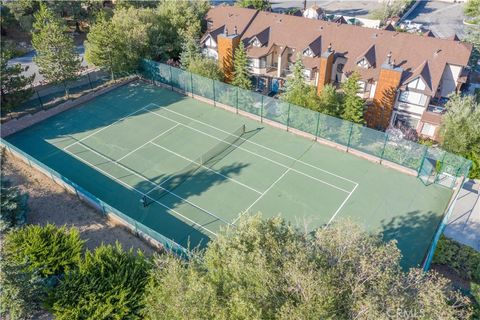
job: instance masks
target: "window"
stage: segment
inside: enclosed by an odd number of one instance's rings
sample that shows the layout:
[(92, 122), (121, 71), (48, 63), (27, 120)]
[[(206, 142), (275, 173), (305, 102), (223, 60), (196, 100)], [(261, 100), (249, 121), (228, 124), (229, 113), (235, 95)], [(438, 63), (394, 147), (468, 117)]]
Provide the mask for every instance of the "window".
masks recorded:
[(357, 65), (360, 67), (365, 68), (369, 68), (370, 65), (369, 65), (368, 61), (364, 58), (362, 59), (359, 61), (358, 61)]
[(434, 136), (436, 127), (435, 126), (428, 123), (424, 123), (422, 128), (421, 133), (423, 135), (430, 136)]
[(250, 59), (249, 65), (251, 66), (249, 67), (260, 68), (265, 68), (266, 66), (266, 58), (264, 57), (257, 59)]
[(399, 98), (399, 101), (403, 102), (417, 105), (422, 106), (426, 106), (427, 96), (420, 93), (415, 92), (411, 91), (401, 91)]
[(344, 64), (340, 63), (337, 65), (337, 71), (338, 73), (342, 73), (343, 72)]
[(419, 121), (419, 119), (417, 119), (410, 117), (409, 116), (396, 113), (395, 116), (394, 121), (394, 125), (397, 126), (402, 126), (414, 129), (416, 129), (418, 125)]
[(407, 87), (409, 88), (421, 90), (425, 90), (426, 86), (425, 84), (420, 77), (419, 77), (414, 80), (408, 83)]
[(313, 57), (314, 55), (311, 49), (309, 48), (308, 48), (304, 50), (303, 53), (304, 56)]

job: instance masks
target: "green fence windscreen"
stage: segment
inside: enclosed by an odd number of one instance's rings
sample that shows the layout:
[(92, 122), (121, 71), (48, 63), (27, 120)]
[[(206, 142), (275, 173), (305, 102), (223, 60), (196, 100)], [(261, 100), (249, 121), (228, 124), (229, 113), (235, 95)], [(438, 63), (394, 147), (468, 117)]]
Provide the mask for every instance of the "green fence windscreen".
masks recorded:
[(164, 83), (189, 93), (194, 94), (257, 116), (261, 118), (270, 120), (315, 136), (364, 153), (372, 156), (381, 160), (386, 160), (415, 171), (425, 180), (426, 175), (429, 179), (435, 175), (434, 182), (452, 188), (455, 184), (457, 177), (468, 175), (471, 162), (463, 158), (439, 149), (425, 146), (402, 138), (396, 138), (385, 133), (311, 110), (288, 103), (284, 101), (207, 78), (164, 64), (144, 60), (141, 65), (141, 74), (147, 79)]

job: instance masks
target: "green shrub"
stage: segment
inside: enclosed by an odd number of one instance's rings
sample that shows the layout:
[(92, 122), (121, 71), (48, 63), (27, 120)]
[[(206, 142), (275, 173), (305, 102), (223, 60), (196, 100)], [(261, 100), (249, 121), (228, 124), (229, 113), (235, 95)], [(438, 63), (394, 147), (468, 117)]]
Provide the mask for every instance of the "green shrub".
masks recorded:
[(443, 265), (447, 265), (462, 275), (466, 276), (468, 281), (469, 280), (480, 283), (480, 252), (478, 252), (468, 246), (459, 243), (453, 240), (448, 239), (443, 236), (438, 243), (433, 260), (433, 263)]
[(0, 195), (1, 193), (0, 222), (0, 231), (2, 234), (11, 229), (23, 225), (26, 221), (27, 204), (28, 194), (21, 194), (17, 188), (10, 186), (10, 182), (2, 176), (0, 182), (1, 186)]
[(20, 319), (32, 315), (39, 307), (56, 277), (62, 276), (66, 271), (76, 268), (80, 260), (83, 244), (76, 229), (58, 228), (53, 225), (49, 224), (43, 227), (36, 225), (27, 226), (19, 229), (15, 229), (6, 234), (3, 245), (0, 263), (0, 286), (1, 290), (0, 301), (0, 315), (9, 314), (11, 319)]
[(104, 245), (96, 248), (93, 252), (87, 251), (78, 268), (68, 272), (55, 291), (52, 291), (49, 297), (48, 305), (58, 319), (141, 319), (141, 313), (143, 305), (143, 298), (145, 287), (148, 281), (148, 275), (150, 267), (150, 261), (144, 257), (140, 251), (135, 254), (132, 249), (124, 251), (118, 242), (116, 246)]

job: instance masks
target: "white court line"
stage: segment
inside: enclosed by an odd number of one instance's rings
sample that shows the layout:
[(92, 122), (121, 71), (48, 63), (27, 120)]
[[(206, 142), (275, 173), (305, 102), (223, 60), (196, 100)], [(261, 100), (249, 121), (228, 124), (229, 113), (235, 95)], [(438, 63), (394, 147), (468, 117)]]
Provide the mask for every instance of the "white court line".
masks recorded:
[(63, 148), (63, 150), (65, 150), (73, 145), (74, 145), (98, 133), (106, 129), (123, 120), (127, 118), (140, 111), (145, 109), (151, 105), (153, 105), (159, 107), (157, 105), (150, 103), (144, 107), (137, 110), (129, 114), (102, 128), (92, 133), (81, 139), (77, 140), (74, 142)]
[[(201, 167), (217, 174), (240, 185), (253, 191), (259, 194), (263, 193), (241, 182), (227, 176), (226, 176), (219, 172), (201, 164), (196, 162), (173, 151), (156, 143), (152, 141), (150, 143), (171, 153), (185, 160), (200, 166)], [(148, 193), (151, 191), (147, 192)]]
[[(165, 116), (164, 116), (153, 111), (147, 110), (149, 112), (166, 119), (177, 122), (185, 127), (205, 135), (210, 137), (219, 141), (223, 141), (223, 140), (215, 136), (206, 133), (200, 130), (194, 128), (182, 123)], [(309, 175), (305, 173), (292, 168), (291, 169), (291, 170), (299, 174), (300, 174), (336, 189), (342, 191), (346, 193), (350, 193), (350, 191), (344, 189), (329, 183), (322, 180)], [(243, 150), (256, 156), (276, 164), (280, 166), (288, 169), (289, 167), (276, 161), (239, 146), (235, 148)]]
[(183, 215), (177, 211), (172, 208), (169, 207), (147, 195), (143, 192), (128, 184), (118, 179), (112, 175), (105, 171), (99, 168), (87, 161), (71, 152), (67, 150), (64, 150), (82, 162), (88, 165), (98, 171), (111, 178), (118, 183), (126, 187), (127, 189), (132, 190), (144, 196), (157, 203), (163, 207), (171, 211), (187, 220), (193, 224), (216, 236), (214, 232)]
[[(223, 222), (228, 225), (231, 223), (221, 218), (209, 211), (195, 204), (188, 200), (183, 198), (172, 192), (164, 188), (159, 184), (153, 182), (147, 178), (141, 175), (120, 163), (116, 163), (107, 157), (86, 145), (82, 143), (80, 145), (85, 148), (105, 159), (109, 162), (119, 166), (130, 172), (134, 175), (156, 187), (160, 187), (161, 189), (183, 201), (202, 211), (211, 216)], [(64, 150), (71, 154), (73, 154), (69, 150)], [(93, 165), (94, 168), (97, 168), (97, 166)]]
[[(190, 117), (178, 112), (171, 110), (167, 108), (162, 108), (162, 110), (164, 110), (177, 114), (186, 118), (217, 130), (225, 133), (229, 133), (228, 132), (219, 128), (203, 122), (199, 120)], [(318, 170), (334, 176), (336, 177), (352, 183), (356, 185), (358, 185), (358, 183), (354, 181), (344, 177), (338, 175), (308, 163), (307, 163), (300, 160), (298, 162), (311, 167)], [(276, 150), (255, 142), (243, 138), (239, 138), (247, 142), (258, 146), (288, 158), (294, 160), (295, 160), (295, 158), (283, 153)], [(158, 107), (158, 106), (153, 103), (152, 104), (154, 105)], [(155, 112), (150, 110), (149, 110), (151, 112)]]
[(357, 184), (347, 197), (342, 203), (335, 213), (333, 215), (329, 221), (326, 226), (328, 227), (335, 218), (336, 216), (346, 203), (349, 199), (350, 197), (354, 192), (358, 186)]
[[(247, 213), (263, 196), (268, 193), (269, 190), (288, 173), (291, 169), (291, 167), (290, 167), (276, 180), (254, 201), (248, 208), (244, 210), (244, 213)], [(232, 223), (233, 224), (235, 224), (242, 215), (241, 213)]]
[(153, 141), (163, 135), (169, 132), (179, 126), (179, 124), (175, 124), (175, 125), (167, 130), (164, 131), (158, 135), (151, 139), (146, 142), (140, 146), (134, 149), (123, 156), (115, 161), (117, 163), (124, 159), (135, 152)]

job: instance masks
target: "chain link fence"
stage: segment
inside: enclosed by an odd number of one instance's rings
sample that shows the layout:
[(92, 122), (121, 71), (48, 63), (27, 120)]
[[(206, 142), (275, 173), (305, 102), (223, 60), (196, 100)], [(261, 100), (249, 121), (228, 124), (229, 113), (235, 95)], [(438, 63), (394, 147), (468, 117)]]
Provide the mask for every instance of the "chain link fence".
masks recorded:
[(65, 84), (50, 84), (33, 87), (33, 95), (26, 101), (9, 112), (2, 115), (2, 120), (5, 121), (15, 118), (19, 118), (23, 116), (54, 107), (66, 101), (66, 91), (68, 91), (69, 99), (74, 99), (86, 93), (96, 89), (104, 85), (111, 80), (111, 74), (102, 70), (94, 70), (80, 76), (76, 79)]
[(203, 77), (178, 68), (148, 60), (143, 60), (140, 66), (140, 75), (146, 79), (186, 94), (190, 94), (202, 100), (207, 100), (214, 105), (219, 105), (228, 109), (255, 119), (272, 124), (279, 127), (312, 137), (354, 153), (358, 153), (362, 156), (380, 162), (388, 162), (414, 173), (427, 185), (434, 183), (453, 189), (464, 177), (468, 177), (471, 161), (438, 148), (430, 147), (347, 121), (301, 107), (290, 103), (214, 80)]

